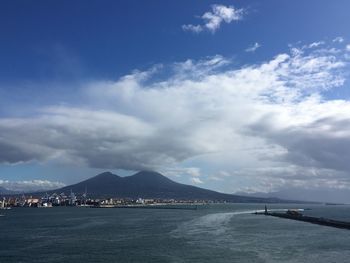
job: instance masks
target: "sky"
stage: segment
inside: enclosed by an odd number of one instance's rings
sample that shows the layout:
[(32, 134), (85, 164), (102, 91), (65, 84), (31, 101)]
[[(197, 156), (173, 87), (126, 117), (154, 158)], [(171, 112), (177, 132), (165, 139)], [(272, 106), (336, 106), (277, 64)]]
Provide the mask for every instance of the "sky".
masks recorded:
[(104, 171), (110, 171), (123, 176), (142, 170), (156, 170), (176, 181), (228, 193), (273, 194), (319, 201), (350, 202), (350, 105), (349, 66), (350, 58), (349, 1), (303, 0), (285, 1), (274, 0), (260, 1), (86, 1), (36, 1), (4, 0), (0, 5), (0, 186), (14, 190), (52, 189), (81, 181)]

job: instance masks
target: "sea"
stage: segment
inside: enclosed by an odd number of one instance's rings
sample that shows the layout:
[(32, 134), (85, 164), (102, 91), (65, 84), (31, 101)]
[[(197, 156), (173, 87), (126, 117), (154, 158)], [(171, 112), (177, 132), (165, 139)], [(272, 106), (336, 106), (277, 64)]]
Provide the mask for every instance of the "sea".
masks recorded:
[[(16, 208), (0, 211), (0, 263), (23, 262), (80, 262), (89, 263), (106, 262), (110, 263), (119, 262), (211, 262), (216, 263), (225, 262), (307, 262), (311, 263), (350, 262), (350, 231), (285, 219), (253, 214), (253, 212), (264, 209), (264, 204), (214, 204), (199, 206), (197, 210), (145, 209), (109, 208), (101, 209), (70, 207), (44, 208)], [(350, 221), (350, 206), (342, 205), (272, 204), (267, 209), (280, 210), (293, 208), (305, 209), (304, 214), (347, 221)]]

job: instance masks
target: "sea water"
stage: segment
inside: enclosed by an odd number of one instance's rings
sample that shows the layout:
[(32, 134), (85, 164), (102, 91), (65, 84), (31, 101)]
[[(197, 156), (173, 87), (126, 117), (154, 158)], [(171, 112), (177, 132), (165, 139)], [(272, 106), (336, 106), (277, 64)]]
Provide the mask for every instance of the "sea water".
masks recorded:
[[(0, 263), (17, 262), (164, 262), (306, 262), (350, 262), (350, 231), (296, 221), (253, 214), (251, 213), (265, 208), (260, 204), (226, 204), (201, 206), (196, 210), (100, 209), (69, 207), (49, 208), (17, 208), (1, 211), (0, 224)], [(268, 205), (270, 209), (312, 208), (303, 212), (305, 214), (350, 221), (350, 206), (300, 205)]]

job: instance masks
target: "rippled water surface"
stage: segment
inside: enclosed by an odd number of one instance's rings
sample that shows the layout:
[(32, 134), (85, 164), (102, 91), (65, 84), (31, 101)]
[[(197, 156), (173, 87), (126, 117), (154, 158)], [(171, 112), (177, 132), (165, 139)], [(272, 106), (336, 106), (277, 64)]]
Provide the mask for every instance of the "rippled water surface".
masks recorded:
[[(350, 231), (283, 219), (250, 214), (257, 210), (263, 209), (263, 205), (251, 204), (206, 205), (196, 210), (171, 210), (123, 209), (59, 208), (43, 209), (19, 208), (0, 212), (4, 216), (0, 217), (1, 230), (0, 235), (0, 262), (139, 262), (330, 262), (350, 262)], [(270, 209), (303, 208), (313, 208), (304, 212), (306, 214), (350, 221), (350, 206), (294, 205), (271, 205)]]

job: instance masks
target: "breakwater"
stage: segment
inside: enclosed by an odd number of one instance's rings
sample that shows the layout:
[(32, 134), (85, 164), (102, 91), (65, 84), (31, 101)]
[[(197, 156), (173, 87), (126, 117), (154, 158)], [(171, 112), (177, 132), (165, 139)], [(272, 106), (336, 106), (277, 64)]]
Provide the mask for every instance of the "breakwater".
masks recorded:
[(265, 212), (255, 212), (255, 214), (259, 214), (261, 215), (277, 217), (281, 218), (288, 219), (316, 224), (331, 227), (346, 229), (350, 230), (350, 222), (348, 222), (336, 220), (320, 217), (318, 217), (306, 216), (297, 211), (293, 210), (289, 210), (285, 213), (279, 212), (269, 212), (265, 207)]

